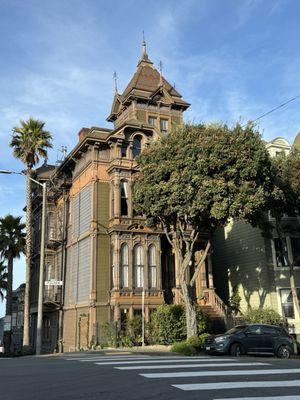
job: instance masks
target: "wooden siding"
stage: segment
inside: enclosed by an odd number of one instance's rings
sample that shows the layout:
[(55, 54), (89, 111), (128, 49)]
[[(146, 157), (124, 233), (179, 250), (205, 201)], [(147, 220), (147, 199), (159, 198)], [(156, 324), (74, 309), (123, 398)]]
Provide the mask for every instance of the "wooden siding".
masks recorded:
[(86, 303), (89, 301), (90, 283), (90, 269), (91, 271), (90, 262), (90, 237), (87, 237), (79, 242), (78, 247), (78, 269), (77, 292), (77, 299), (76, 303)]
[(76, 316), (76, 312), (75, 308), (70, 310), (65, 310), (64, 313), (63, 337), (64, 352), (65, 351), (74, 351), (76, 346), (75, 342), (76, 338), (76, 323), (77, 325)]
[(98, 186), (97, 191), (98, 195), (97, 208), (97, 218), (99, 223), (105, 227), (109, 226), (108, 225), (109, 217), (109, 183), (102, 182), (98, 182)]
[(108, 302), (109, 297), (110, 283), (110, 261), (109, 246), (110, 240), (108, 235), (102, 234), (98, 236), (97, 251), (97, 273), (96, 277), (97, 285), (97, 302), (105, 303)]
[(273, 270), (270, 260), (270, 247), (266, 241), (262, 236), (260, 230), (252, 227), (248, 224), (239, 221), (232, 222), (224, 229), (220, 229), (216, 232), (213, 243), (214, 284), (215, 284), (217, 293), (226, 301), (231, 294), (232, 289), (235, 285), (239, 285), (239, 293), (242, 299), (241, 304), (242, 311), (246, 310), (250, 307), (271, 307), (277, 310), (276, 291)]

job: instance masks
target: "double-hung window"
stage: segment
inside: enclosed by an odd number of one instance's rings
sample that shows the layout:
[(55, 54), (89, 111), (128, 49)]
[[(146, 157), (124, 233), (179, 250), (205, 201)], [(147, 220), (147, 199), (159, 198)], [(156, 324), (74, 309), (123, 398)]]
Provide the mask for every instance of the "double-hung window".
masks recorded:
[(148, 251), (148, 258), (149, 278), (149, 282), (150, 288), (156, 288), (157, 286), (157, 275), (156, 256), (156, 249), (154, 245), (150, 245)]
[(121, 284), (122, 288), (128, 288), (129, 285), (128, 280), (128, 271), (129, 267), (128, 252), (128, 245), (125, 243), (123, 243), (121, 247)]
[(143, 288), (144, 286), (144, 254), (143, 247), (140, 245), (136, 245), (134, 248), (134, 278), (135, 288)]

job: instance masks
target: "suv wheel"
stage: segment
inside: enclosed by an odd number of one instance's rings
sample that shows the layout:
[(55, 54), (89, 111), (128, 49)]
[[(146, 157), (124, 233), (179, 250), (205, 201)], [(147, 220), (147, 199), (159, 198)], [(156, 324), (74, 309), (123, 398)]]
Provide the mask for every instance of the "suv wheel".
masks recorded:
[(290, 358), (291, 354), (291, 351), (289, 347), (287, 346), (280, 346), (277, 351), (277, 357), (280, 358)]
[(238, 357), (242, 355), (243, 354), (243, 350), (242, 346), (238, 343), (235, 343), (231, 346), (230, 351), (230, 355), (236, 357)]

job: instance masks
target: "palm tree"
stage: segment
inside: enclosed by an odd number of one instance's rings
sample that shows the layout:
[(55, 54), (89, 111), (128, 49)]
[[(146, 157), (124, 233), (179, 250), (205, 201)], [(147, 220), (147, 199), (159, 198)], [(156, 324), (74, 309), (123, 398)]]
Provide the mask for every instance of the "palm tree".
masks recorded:
[(26, 121), (20, 120), (20, 126), (13, 128), (12, 139), (10, 145), (13, 149), (13, 155), (24, 163), (26, 168), (24, 172), (26, 176), (26, 283), (24, 301), (24, 321), (23, 346), (29, 346), (29, 320), (30, 306), (29, 302), (30, 284), (30, 273), (32, 248), (31, 225), (32, 216), (31, 197), (31, 176), (33, 167), (38, 163), (40, 157), (47, 158), (47, 149), (52, 148), (52, 144), (51, 143), (52, 137), (50, 133), (44, 129), (45, 122), (31, 118)]
[(0, 298), (2, 302), (4, 299), (4, 292), (6, 292), (7, 288), (7, 277), (6, 266), (4, 265), (4, 261), (0, 261)]
[(7, 285), (6, 308), (6, 315), (12, 315), (12, 299), (13, 277), (13, 263), (15, 258), (19, 258), (24, 251), (25, 247), (25, 234), (24, 232), (25, 224), (21, 222), (22, 217), (15, 217), (11, 215), (8, 215), (0, 219), (0, 253), (1, 257), (7, 261)]

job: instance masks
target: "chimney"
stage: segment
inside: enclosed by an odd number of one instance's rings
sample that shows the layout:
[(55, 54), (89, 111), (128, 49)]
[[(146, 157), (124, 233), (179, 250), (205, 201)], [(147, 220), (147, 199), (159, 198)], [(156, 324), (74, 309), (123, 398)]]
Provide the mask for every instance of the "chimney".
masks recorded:
[(79, 139), (79, 143), (80, 142), (86, 137), (90, 130), (89, 128), (83, 128), (79, 131), (78, 135)]

